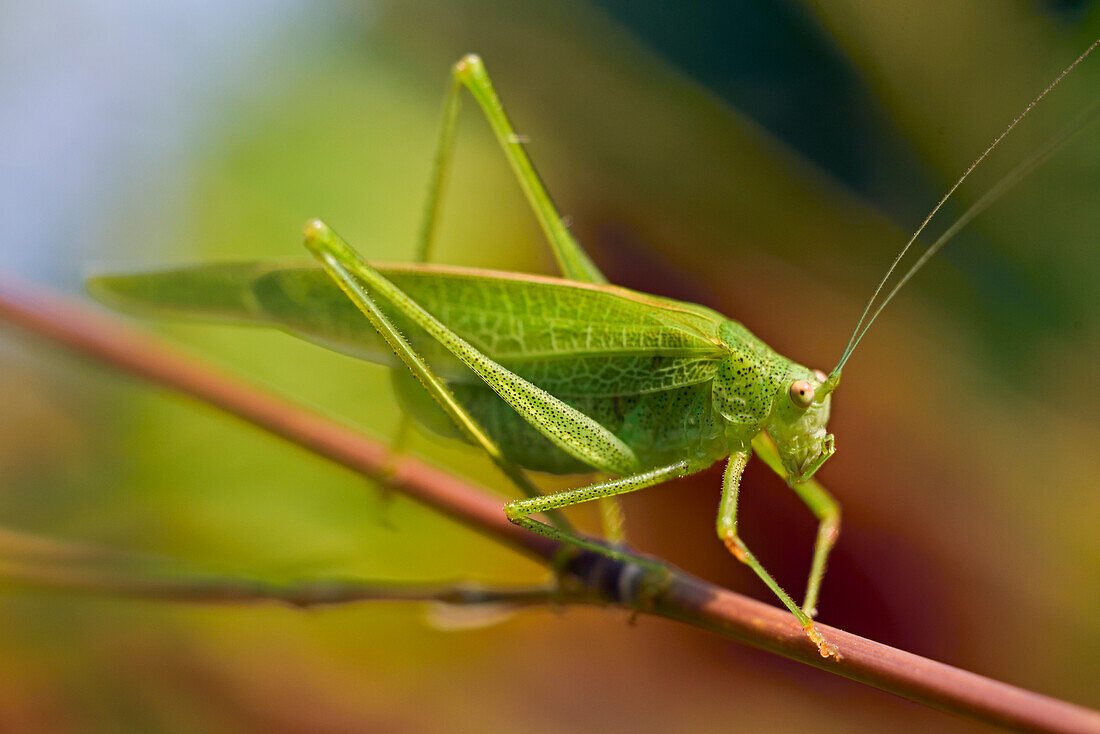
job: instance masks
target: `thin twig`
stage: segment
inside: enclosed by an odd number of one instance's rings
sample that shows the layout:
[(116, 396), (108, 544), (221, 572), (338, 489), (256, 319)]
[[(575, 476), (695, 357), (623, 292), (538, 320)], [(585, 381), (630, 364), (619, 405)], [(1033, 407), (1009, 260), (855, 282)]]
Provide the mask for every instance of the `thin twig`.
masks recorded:
[(356, 579), (316, 579), (279, 583), (247, 578), (166, 574), (150, 577), (130, 572), (114, 572), (77, 567), (15, 563), (0, 560), (0, 575), (6, 582), (46, 589), (138, 598), (163, 602), (236, 605), (254, 603), (273, 602), (301, 608), (373, 601), (435, 602), (455, 606), (502, 606), (513, 608), (568, 602), (577, 603), (586, 600), (579, 595), (562, 595), (557, 590), (545, 587), (500, 588), (461, 583), (430, 585), (395, 582), (391, 583), (369, 582)]
[[(71, 301), (0, 278), (0, 318), (73, 350), (166, 387), (181, 391), (351, 469), (385, 483), (491, 537), (545, 561), (554, 559), (558, 544), (520, 529), (508, 522), (501, 510), (502, 501), (481, 489), (413, 459), (400, 459), (389, 474), (385, 447), (340, 424), (212, 368), (120, 322)], [(788, 613), (671, 569), (671, 580), (651, 601), (647, 611), (717, 633), (853, 679), (927, 705), (1020, 730), (1100, 733), (1100, 713), (1092, 710), (986, 678), (823, 625), (819, 628), (842, 653), (842, 660), (823, 659)], [(636, 570), (590, 553), (577, 553), (566, 572), (589, 593), (614, 604), (637, 603), (623, 589)]]
[(469, 582), (421, 583), (417, 582), (364, 580), (360, 578), (314, 578), (279, 582), (229, 575), (213, 575), (181, 567), (179, 561), (161, 556), (107, 548), (89, 543), (58, 539), (8, 528), (0, 528), (0, 579), (10, 583), (47, 589), (131, 597), (168, 602), (235, 604), (273, 602), (299, 607), (309, 607), (371, 601), (399, 601), (432, 602), (457, 606), (505, 606), (510, 608), (600, 600), (582, 588), (558, 588), (552, 585), (495, 587)]

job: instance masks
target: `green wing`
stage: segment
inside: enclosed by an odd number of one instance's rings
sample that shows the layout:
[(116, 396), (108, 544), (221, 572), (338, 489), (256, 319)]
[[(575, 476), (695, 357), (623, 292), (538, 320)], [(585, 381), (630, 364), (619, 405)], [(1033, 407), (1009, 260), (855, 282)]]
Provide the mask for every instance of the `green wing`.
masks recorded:
[[(723, 351), (717, 330), (724, 317), (704, 308), (605, 285), (588, 285), (560, 279), (435, 265), (374, 264), (378, 270), (443, 323), (500, 364), (558, 396), (614, 396), (646, 393), (699, 383), (713, 378)], [(355, 357), (395, 366), (396, 358), (350, 301), (321, 269), (310, 264), (235, 263), (198, 266), (150, 273), (96, 276), (87, 282), (91, 295), (120, 310), (158, 316), (186, 317), (214, 322), (270, 326)], [(383, 303), (386, 311), (443, 378), (453, 382), (473, 383), (478, 379), (436, 343)]]

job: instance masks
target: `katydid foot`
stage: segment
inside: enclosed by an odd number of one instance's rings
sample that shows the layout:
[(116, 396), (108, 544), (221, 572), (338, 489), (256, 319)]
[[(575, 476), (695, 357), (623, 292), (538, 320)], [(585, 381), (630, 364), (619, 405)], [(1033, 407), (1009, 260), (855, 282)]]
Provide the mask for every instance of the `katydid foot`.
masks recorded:
[(817, 628), (811, 616), (795, 605), (788, 595), (783, 591), (733, 530), (729, 529), (724, 532), (720, 536), (724, 544), (734, 557), (754, 570), (757, 574), (796, 618), (810, 640), (817, 648), (820, 655), (824, 658), (843, 659), (836, 645), (829, 642)]

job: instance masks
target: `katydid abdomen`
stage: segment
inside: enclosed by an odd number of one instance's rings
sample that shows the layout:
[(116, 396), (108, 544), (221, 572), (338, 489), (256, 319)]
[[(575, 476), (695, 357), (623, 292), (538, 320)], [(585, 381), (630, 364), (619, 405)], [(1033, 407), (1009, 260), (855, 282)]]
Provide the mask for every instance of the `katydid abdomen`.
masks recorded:
[[(654, 468), (688, 456), (701, 463), (711, 463), (728, 455), (725, 423), (713, 409), (710, 381), (669, 390), (630, 395), (597, 397), (559, 396), (563, 401), (593, 418), (632, 448), (643, 466)], [(488, 387), (470, 383), (458, 383), (449, 385), (459, 401), (498, 444), (510, 460), (527, 469), (557, 474), (592, 472), (592, 468), (561, 450), (536, 430)], [(451, 438), (464, 439), (463, 434), (407, 371), (395, 370), (393, 375), (395, 391), (404, 409), (432, 432)]]

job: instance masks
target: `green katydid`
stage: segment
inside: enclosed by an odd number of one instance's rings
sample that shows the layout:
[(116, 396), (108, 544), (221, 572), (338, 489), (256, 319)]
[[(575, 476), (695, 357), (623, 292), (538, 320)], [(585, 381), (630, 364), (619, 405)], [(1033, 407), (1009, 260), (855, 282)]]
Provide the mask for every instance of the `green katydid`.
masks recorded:
[[(839, 533), (840, 506), (813, 476), (834, 452), (834, 438), (826, 431), (831, 398), (845, 363), (875, 317), (898, 290), (956, 230), (1052, 151), (1057, 143), (1032, 156), (959, 219), (871, 310), (902, 257), (945, 200), (1028, 111), (1097, 45), (1097, 41), (1064, 71), (976, 160), (917, 230), (876, 289), (835, 368), (826, 376), (777, 354), (740, 324), (708, 308), (611, 286), (566, 228), (505, 114), (480, 58), (470, 55), (453, 65), (416, 264), (368, 264), (325, 224), (315, 219), (306, 226), (306, 246), (322, 266), (269, 263), (222, 264), (145, 274), (102, 276), (89, 280), (90, 291), (116, 306), (275, 327), (339, 351), (392, 366), (396, 390), (408, 414), (434, 430), (480, 445), (527, 496), (503, 507), (511, 522), (566, 543), (644, 566), (648, 563), (622, 551), (617, 496), (702, 470), (727, 458), (717, 522), (718, 536), (736, 558), (750, 566), (797, 619), (823, 656), (838, 654), (813, 623), (825, 563)], [(548, 239), (563, 277), (557, 278), (427, 264), (464, 87), (480, 105)], [(736, 530), (740, 475), (754, 452), (785, 480), (818, 519), (819, 526), (803, 604), (797, 605), (743, 543)], [(609, 545), (577, 535), (557, 510), (592, 500), (602, 501)], [(612, 478), (554, 494), (539, 494), (524, 470), (558, 473), (604, 472)]]

